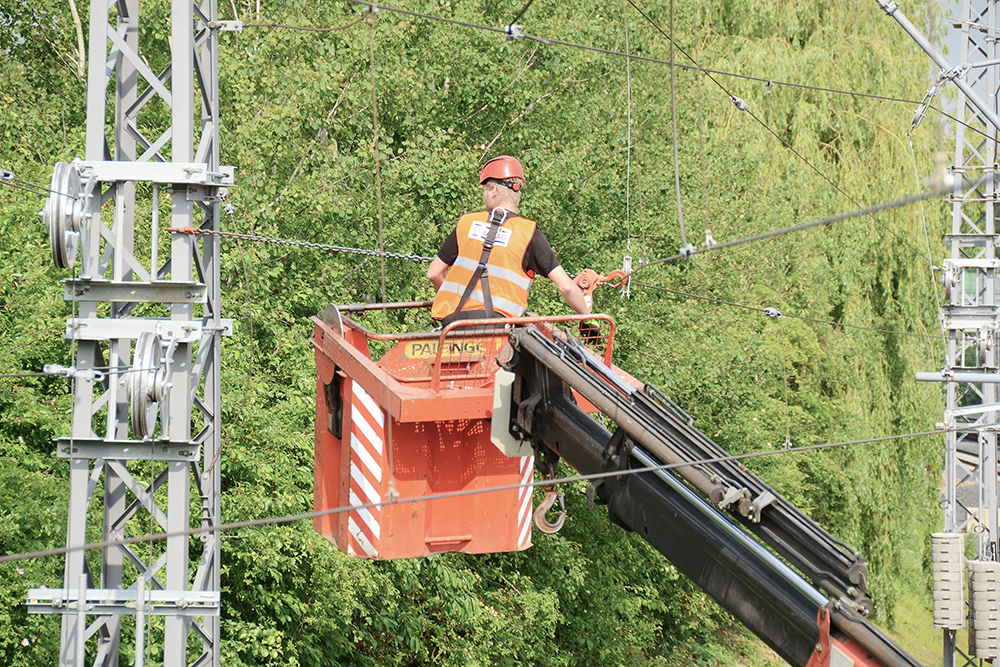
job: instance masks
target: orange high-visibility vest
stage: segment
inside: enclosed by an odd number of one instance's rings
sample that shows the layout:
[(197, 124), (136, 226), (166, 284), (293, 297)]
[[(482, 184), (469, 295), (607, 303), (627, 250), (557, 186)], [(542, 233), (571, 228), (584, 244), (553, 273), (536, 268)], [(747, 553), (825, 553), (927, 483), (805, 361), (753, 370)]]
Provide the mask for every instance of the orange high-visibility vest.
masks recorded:
[[(518, 317), (525, 312), (532, 279), (522, 268), (523, 259), (536, 228), (536, 222), (521, 217), (513, 216), (508, 218), (498, 230), (493, 249), (487, 261), (490, 295), (494, 310), (508, 317)], [(488, 213), (484, 211), (463, 215), (455, 228), (459, 251), (456, 261), (449, 270), (434, 300), (431, 313), (433, 318), (441, 319), (455, 312), (461, 297), (476, 271), (483, 251), (483, 243), (489, 231)], [(481, 310), (485, 309), (481, 280), (477, 284), (462, 309), (467, 310)]]

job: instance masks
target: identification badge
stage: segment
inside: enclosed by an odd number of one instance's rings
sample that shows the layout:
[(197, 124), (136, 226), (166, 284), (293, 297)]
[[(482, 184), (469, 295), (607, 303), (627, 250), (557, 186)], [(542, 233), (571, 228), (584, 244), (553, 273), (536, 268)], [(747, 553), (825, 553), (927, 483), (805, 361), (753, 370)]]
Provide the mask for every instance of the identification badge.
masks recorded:
[[(489, 233), (490, 224), (476, 221), (472, 223), (469, 234), (469, 238), (476, 239), (484, 243)], [(507, 247), (511, 236), (511, 230), (501, 227), (498, 231), (494, 242), (495, 246)]]

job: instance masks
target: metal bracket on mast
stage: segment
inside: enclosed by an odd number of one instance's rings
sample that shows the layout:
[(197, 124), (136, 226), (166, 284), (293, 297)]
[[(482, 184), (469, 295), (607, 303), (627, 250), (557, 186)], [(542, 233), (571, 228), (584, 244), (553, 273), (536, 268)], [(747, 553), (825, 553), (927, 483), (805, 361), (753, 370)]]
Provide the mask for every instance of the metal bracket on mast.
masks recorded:
[[(941, 69), (950, 71), (954, 69), (923, 34), (908, 19), (899, 9), (899, 5), (893, 0), (876, 0), (885, 13), (894, 19)], [(958, 76), (951, 78), (968, 100), (996, 129), (1000, 131), (1000, 116), (983, 101), (979, 97), (968, 83)]]

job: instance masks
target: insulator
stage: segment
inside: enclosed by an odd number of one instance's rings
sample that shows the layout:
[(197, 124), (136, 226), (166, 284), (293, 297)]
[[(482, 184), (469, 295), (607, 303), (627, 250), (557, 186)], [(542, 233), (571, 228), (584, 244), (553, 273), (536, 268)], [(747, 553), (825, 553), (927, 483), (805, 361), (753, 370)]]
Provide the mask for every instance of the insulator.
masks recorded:
[(934, 533), (932, 537), (933, 593), (934, 608), (933, 619), (935, 629), (959, 630), (965, 626), (964, 586), (963, 565), (964, 535), (955, 533)]
[(1000, 564), (995, 561), (981, 561), (977, 560), (968, 562), (969, 572), (970, 616), (969, 625), (969, 646), (970, 654), (981, 659), (992, 659), (1000, 657), (1000, 606), (998, 606), (998, 583), (1000, 583)]

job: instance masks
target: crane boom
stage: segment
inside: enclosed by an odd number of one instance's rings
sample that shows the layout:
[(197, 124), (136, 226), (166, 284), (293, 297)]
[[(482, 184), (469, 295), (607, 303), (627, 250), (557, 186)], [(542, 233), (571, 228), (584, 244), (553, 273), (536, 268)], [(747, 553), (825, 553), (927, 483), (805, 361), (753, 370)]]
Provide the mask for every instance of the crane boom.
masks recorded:
[[(823, 530), (748, 471), (728, 461), (677, 468), (684, 479), (665, 469), (608, 476), (592, 484), (589, 497), (608, 506), (608, 519), (640, 535), (792, 665), (832, 664), (822, 661), (822, 624), (816, 620), (828, 613), (833, 627), (828, 650), (848, 658), (839, 664), (918, 667), (917, 662), (868, 621), (867, 573), (861, 556)], [(684, 412), (648, 386), (640, 392), (620, 380), (610, 368), (570, 338), (551, 339), (534, 327), (514, 329), (509, 338), (514, 354), (504, 367), (515, 374), (510, 412), (511, 432), (548, 449), (582, 474), (609, 473), (724, 457), (726, 453), (690, 423)], [(619, 427), (613, 434), (579, 408), (573, 397), (574, 391), (591, 403)], [(715, 505), (721, 502), (734, 509), (725, 513)], [(767, 550), (756, 537), (776, 551)]]

